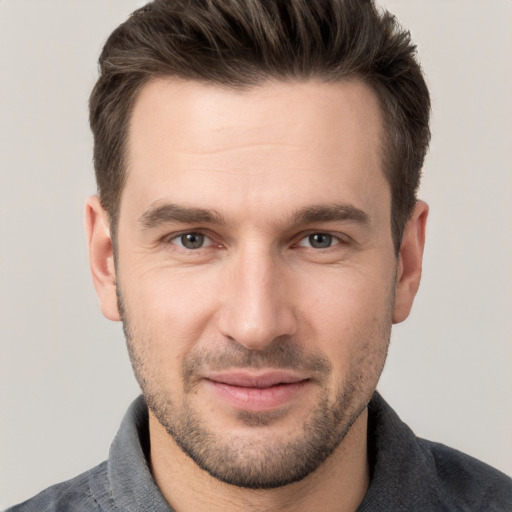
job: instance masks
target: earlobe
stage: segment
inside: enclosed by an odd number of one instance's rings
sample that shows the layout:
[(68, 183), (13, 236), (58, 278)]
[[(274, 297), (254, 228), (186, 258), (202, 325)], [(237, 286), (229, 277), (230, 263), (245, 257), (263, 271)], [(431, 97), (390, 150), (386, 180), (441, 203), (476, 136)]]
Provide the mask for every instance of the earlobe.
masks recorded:
[(393, 323), (399, 323), (405, 320), (410, 313), (415, 296), (418, 290), (421, 278), (423, 254), (425, 241), (426, 224), (428, 213), (428, 205), (422, 201), (417, 201), (416, 205), (404, 231), (397, 268), (395, 303), (393, 318)]
[(93, 281), (100, 303), (101, 310), (104, 316), (113, 321), (119, 321), (120, 317), (118, 308), (116, 292), (116, 275), (112, 241), (109, 226), (108, 215), (101, 205), (98, 196), (92, 196), (86, 200), (85, 211), (85, 226), (87, 238), (90, 265)]

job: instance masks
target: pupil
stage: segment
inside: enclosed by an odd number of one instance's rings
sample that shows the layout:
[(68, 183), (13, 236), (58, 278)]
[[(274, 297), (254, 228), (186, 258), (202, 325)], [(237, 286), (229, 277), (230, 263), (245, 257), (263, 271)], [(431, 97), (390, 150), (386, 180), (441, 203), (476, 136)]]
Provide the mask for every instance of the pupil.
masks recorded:
[(181, 241), (183, 246), (190, 249), (195, 249), (200, 248), (203, 244), (204, 240), (204, 236), (199, 233), (189, 233), (181, 236)]
[(323, 234), (314, 234), (309, 236), (310, 243), (312, 247), (317, 248), (329, 248), (332, 242), (332, 237), (331, 235)]

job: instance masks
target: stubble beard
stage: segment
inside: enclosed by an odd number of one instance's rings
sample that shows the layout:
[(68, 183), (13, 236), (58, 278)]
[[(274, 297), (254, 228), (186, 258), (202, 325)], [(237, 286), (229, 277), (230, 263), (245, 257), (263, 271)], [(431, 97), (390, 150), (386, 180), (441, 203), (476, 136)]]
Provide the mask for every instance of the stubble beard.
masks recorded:
[[(308, 368), (326, 382), (331, 370), (331, 364), (322, 356), (308, 355), (298, 349), (296, 344), (276, 340), (264, 351), (253, 352), (238, 344), (231, 344), (223, 354), (192, 353), (186, 356), (182, 364), (183, 399), (178, 401), (171, 395), (171, 391), (161, 389), (151, 359), (148, 340), (133, 328), (126, 313), (118, 285), (118, 302), (131, 363), (148, 407), (180, 449), (202, 469), (218, 480), (238, 487), (254, 489), (270, 489), (284, 486), (301, 480), (316, 470), (340, 445), (353, 424), (364, 410), (372, 396), (386, 358), (390, 331), (388, 327), (386, 341), (377, 345), (367, 342), (350, 373), (339, 387), (334, 399), (330, 399), (328, 389), (324, 387), (315, 407), (294, 437), (273, 439), (267, 434), (261, 437), (261, 429), (269, 428), (280, 419), (280, 412), (258, 413), (240, 411), (237, 416), (239, 422), (252, 429), (248, 435), (229, 435), (211, 430), (191, 403), (192, 379), (199, 367), (218, 368), (236, 367), (241, 368)], [(367, 371), (372, 373), (369, 383)], [(384, 335), (381, 328), (377, 335)]]

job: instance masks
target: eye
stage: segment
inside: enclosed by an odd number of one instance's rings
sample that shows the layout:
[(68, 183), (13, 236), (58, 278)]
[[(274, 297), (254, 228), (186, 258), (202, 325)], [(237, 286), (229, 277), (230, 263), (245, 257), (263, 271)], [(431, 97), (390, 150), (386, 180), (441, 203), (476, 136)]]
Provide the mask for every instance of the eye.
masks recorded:
[(329, 234), (325, 233), (312, 233), (301, 240), (298, 245), (304, 247), (311, 247), (315, 249), (325, 249), (331, 247), (332, 245), (340, 242), (339, 238)]
[(183, 233), (171, 239), (171, 242), (179, 246), (189, 250), (199, 249), (212, 244), (212, 242), (209, 237), (201, 233), (197, 232), (186, 232), (188, 233)]

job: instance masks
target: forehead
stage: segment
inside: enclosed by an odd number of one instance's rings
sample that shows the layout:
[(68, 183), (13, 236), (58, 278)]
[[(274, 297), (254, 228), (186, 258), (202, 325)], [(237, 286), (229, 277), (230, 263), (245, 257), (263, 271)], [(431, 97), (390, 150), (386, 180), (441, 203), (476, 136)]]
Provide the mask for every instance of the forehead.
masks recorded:
[(253, 203), (277, 205), (290, 211), (311, 203), (361, 200), (369, 204), (380, 197), (383, 187), (388, 188), (381, 167), (382, 121), (378, 101), (373, 91), (363, 83), (355, 80), (335, 83), (309, 82), (271, 82), (246, 89), (232, 89), (194, 82), (165, 79), (157, 79), (149, 82), (141, 91), (134, 106), (129, 130), (127, 179), (121, 202), (143, 209), (159, 201), (183, 202), (218, 209), (248, 208)]
[(137, 98), (132, 114), (129, 133), (130, 149), (137, 151), (137, 140), (144, 144), (144, 134), (161, 135), (154, 142), (165, 142), (168, 146), (170, 135), (175, 149), (198, 150), (204, 152), (213, 152), (227, 149), (224, 136), (228, 135), (233, 146), (244, 143), (250, 137), (261, 143), (287, 141), (308, 146), (319, 145), (353, 145), (356, 138), (364, 144), (372, 139), (374, 150), (378, 150), (382, 122), (377, 97), (370, 87), (358, 80), (329, 83), (315, 81), (299, 82), (267, 82), (254, 87), (238, 89), (191, 81), (167, 79), (153, 79), (143, 87)]

